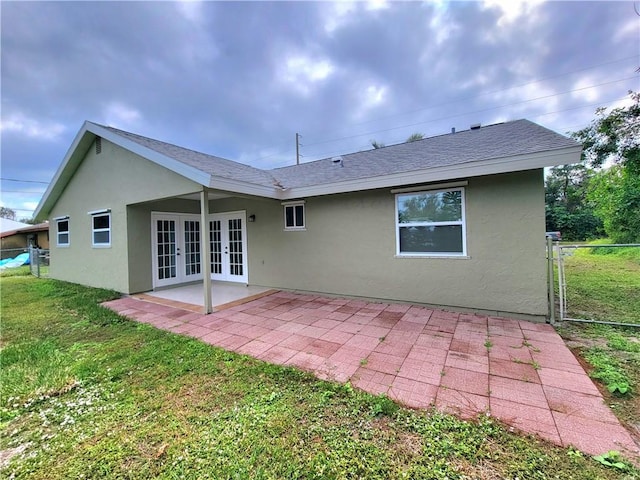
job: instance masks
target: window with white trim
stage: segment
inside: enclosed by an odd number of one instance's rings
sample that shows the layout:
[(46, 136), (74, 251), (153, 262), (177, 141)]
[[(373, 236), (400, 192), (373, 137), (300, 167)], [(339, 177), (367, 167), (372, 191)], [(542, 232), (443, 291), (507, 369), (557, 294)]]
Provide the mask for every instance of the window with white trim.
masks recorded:
[(111, 244), (111, 216), (110, 212), (102, 213), (92, 213), (92, 247), (109, 247)]
[(396, 194), (396, 218), (397, 256), (466, 256), (466, 234), (464, 188), (451, 188), (446, 189)]
[(296, 202), (294, 203), (288, 203), (284, 204), (284, 220), (285, 230), (305, 230), (305, 206), (304, 202)]
[(68, 247), (70, 243), (70, 239), (69, 216), (56, 219), (56, 239), (57, 237), (56, 245), (59, 247)]

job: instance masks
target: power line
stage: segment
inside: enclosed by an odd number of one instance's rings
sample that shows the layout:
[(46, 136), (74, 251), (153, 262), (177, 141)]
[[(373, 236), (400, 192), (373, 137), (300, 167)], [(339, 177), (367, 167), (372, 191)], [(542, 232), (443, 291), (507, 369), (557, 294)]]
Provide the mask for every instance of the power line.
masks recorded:
[[(416, 110), (408, 111), (392, 115), (369, 120), (351, 125), (353, 127), (387, 119), (427, 110), (457, 102), (466, 101), (486, 95), (495, 94), (541, 82), (565, 76), (624, 61), (640, 57), (637, 54), (626, 57), (601, 63), (559, 74), (534, 80), (526, 83), (502, 89), (494, 90), (467, 97), (461, 97), (442, 103)], [(291, 148), (287, 148), (259, 158), (254, 161), (258, 162), (288, 152)], [(359, 136), (369, 135), (373, 133), (378, 133), (384, 130), (341, 138), (337, 140), (352, 138)], [(328, 143), (335, 140), (331, 139), (307, 144), (306, 147), (323, 143)], [(315, 133), (323, 133), (321, 131)]]
[(48, 182), (39, 181), (27, 180), (14, 179), (4, 178), (0, 178), (0, 180), (5, 181), (15, 182), (24, 183), (35, 183), (48, 185), (50, 183)]

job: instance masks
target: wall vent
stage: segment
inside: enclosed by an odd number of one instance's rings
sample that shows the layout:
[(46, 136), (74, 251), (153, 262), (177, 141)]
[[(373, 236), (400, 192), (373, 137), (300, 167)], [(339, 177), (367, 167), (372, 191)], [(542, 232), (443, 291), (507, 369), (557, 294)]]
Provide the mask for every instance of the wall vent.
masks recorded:
[(101, 137), (97, 137), (95, 141), (95, 152), (96, 154), (100, 154), (102, 150), (102, 146)]
[(481, 123), (475, 123), (477, 124), (472, 124), (470, 127), (471, 130), (476, 130), (481, 128)]

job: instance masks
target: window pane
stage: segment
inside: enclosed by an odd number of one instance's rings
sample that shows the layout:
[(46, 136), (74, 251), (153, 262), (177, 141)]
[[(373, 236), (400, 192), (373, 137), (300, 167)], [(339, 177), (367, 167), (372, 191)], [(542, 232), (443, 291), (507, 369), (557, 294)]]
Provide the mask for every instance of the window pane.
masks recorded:
[(58, 232), (60, 233), (69, 231), (69, 224), (68, 220), (64, 220), (66, 221), (59, 221), (58, 224)]
[(295, 206), (295, 226), (299, 227), (303, 227), (304, 225), (304, 206), (302, 205), (299, 205)]
[(408, 194), (398, 196), (398, 217), (399, 223), (422, 222), (461, 221), (462, 219), (461, 190), (443, 192)]
[(110, 242), (110, 232), (108, 231), (102, 231), (98, 232), (94, 232), (93, 234), (94, 244), (109, 244)]
[(61, 245), (70, 243), (69, 242), (69, 234), (67, 233), (60, 233), (58, 236), (58, 244), (62, 244)]
[(97, 215), (93, 217), (93, 228), (96, 229), (108, 229), (109, 227), (109, 215)]
[(452, 226), (432, 226), (410, 227), (400, 227), (400, 253), (463, 253), (463, 249), (462, 226), (458, 225)]
[(294, 221), (294, 211), (292, 206), (285, 206), (285, 226), (288, 227), (293, 227), (295, 226)]

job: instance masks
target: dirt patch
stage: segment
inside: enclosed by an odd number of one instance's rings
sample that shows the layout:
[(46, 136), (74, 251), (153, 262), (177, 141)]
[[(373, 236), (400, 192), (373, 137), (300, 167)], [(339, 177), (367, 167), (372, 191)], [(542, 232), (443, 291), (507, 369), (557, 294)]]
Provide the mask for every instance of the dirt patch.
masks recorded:
[(24, 452), (28, 448), (28, 444), (24, 444), (17, 447), (3, 450), (0, 450), (0, 469), (4, 468), (8, 465), (12, 458)]

